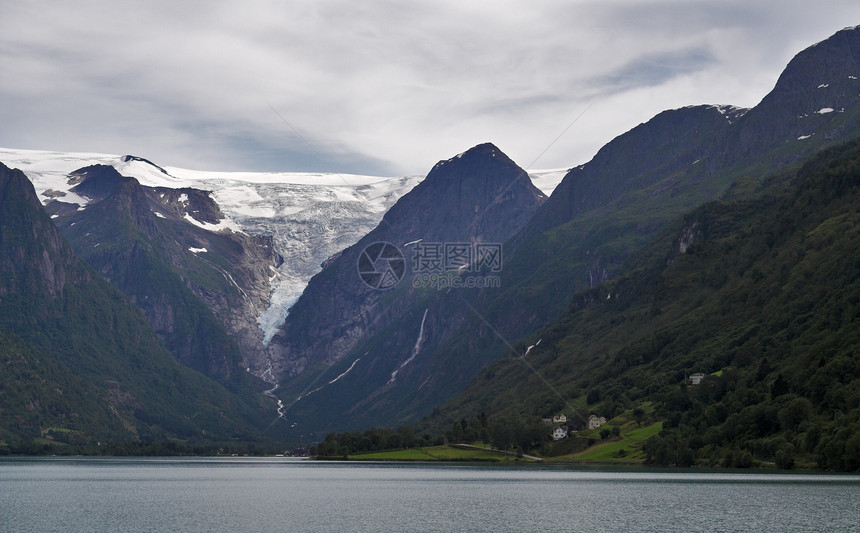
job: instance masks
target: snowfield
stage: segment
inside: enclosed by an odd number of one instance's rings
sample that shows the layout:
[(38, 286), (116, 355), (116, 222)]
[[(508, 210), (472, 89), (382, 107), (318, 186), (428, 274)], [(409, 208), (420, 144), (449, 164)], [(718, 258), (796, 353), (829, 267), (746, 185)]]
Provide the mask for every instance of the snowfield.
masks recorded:
[[(186, 216), (189, 222), (210, 231), (230, 230), (273, 237), (275, 248), (285, 261), (273, 274), (273, 289), (269, 308), (259, 319), (265, 342), (269, 341), (286, 318), (289, 308), (298, 299), (311, 277), (321, 270), (321, 263), (336, 253), (353, 244), (377, 225), (386, 211), (402, 196), (423, 180), (423, 176), (387, 177), (341, 174), (284, 172), (225, 172), (192, 170), (158, 165), (140, 158), (97, 153), (74, 153), (0, 148), (0, 162), (24, 172), (31, 181), (42, 203), (55, 199), (85, 207), (90, 200), (70, 191), (73, 186), (68, 183), (68, 174), (83, 167), (99, 164), (112, 166), (122, 175), (136, 178), (142, 185), (175, 189), (192, 188), (210, 191), (225, 217), (219, 224), (207, 224)], [(549, 196), (565, 174), (567, 169), (530, 172), (535, 185)], [(195, 248), (192, 253), (206, 252)], [(154, 216), (163, 217), (161, 213), (154, 212)]]

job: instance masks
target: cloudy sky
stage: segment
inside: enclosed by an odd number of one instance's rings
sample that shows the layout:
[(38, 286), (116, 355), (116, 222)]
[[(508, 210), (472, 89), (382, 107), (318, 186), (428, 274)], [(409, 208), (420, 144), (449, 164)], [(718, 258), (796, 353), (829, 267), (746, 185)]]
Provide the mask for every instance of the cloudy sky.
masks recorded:
[(435, 162), (491, 140), (523, 167), (530, 169), (568, 167), (588, 161), (604, 143), (665, 109), (704, 102), (753, 106), (770, 90), (787, 62), (799, 51), (847, 26), (860, 25), (860, 3), (855, 0), (670, 0), (649, 2), (600, 0), (389, 1), (319, 0), (168, 1), (82, 0), (74, 1), (2, 0), (0, 14), (0, 147), (134, 154), (161, 164), (207, 170), (317, 170), (385, 175), (426, 174)]

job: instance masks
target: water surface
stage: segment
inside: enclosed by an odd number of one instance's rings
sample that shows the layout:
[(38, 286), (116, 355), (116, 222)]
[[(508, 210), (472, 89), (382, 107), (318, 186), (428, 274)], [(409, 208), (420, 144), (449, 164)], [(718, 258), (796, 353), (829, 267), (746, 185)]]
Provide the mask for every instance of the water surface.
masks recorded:
[(542, 466), (514, 467), (426, 464), (366, 464), (254, 458), (43, 458), (0, 460), (0, 531), (31, 532), (124, 531), (128, 532), (295, 531), (531, 531), (552, 530), (577, 531), (860, 531), (860, 476), (785, 474), (678, 472), (655, 470), (591, 470)]

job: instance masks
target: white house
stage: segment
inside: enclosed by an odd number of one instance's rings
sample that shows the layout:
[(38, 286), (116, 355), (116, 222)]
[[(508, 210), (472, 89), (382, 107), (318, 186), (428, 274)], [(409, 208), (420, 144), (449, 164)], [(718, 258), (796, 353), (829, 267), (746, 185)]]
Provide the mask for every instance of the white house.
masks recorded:
[(603, 417), (598, 418), (597, 416), (593, 414), (589, 416), (588, 423), (588, 429), (595, 429), (600, 427), (605, 422), (605, 418)]
[(567, 421), (566, 415), (562, 414), (559, 414), (553, 417), (553, 423), (566, 423)]
[(560, 440), (566, 438), (568, 435), (568, 431), (567, 427), (563, 426), (559, 426), (554, 429), (552, 433), (552, 437), (554, 441)]
[(704, 373), (694, 373), (689, 376), (690, 383), (693, 385), (697, 385), (700, 384), (703, 379), (704, 379), (705, 375)]

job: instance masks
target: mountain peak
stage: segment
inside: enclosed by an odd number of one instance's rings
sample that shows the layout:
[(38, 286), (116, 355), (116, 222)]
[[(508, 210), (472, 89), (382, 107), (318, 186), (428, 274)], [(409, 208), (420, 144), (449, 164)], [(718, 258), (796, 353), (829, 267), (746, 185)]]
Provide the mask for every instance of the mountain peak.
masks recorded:
[(498, 154), (500, 154), (506, 158), (508, 157), (496, 146), (490, 142), (486, 142), (477, 145), (462, 153), (455, 157), (482, 155), (494, 157)]
[(87, 197), (100, 200), (108, 196), (112, 193), (121, 185), (126, 182), (133, 182), (137, 185), (137, 179), (122, 176), (113, 166), (107, 165), (92, 165), (77, 170), (69, 174), (69, 184), (75, 184), (71, 191)]
[[(382, 292), (368, 289), (355, 273), (363, 251), (374, 243), (419, 243), (463, 245), (471, 243), (500, 246), (522, 229), (546, 198), (532, 183), (527, 173), (491, 143), (484, 143), (435, 165), (425, 179), (397, 201), (386, 213), (381, 223), (357, 243), (327, 263), (324, 270), (314, 277), (287, 317), (283, 327), (268, 346), (275, 372), (283, 376), (297, 376), (320, 365), (341, 360), (362, 342), (368, 342), (388, 327), (395, 327), (401, 316), (412, 316), (413, 311), (423, 323), (426, 292), (409, 290), (414, 275), (410, 262), (401, 285), (406, 288), (394, 308), (381, 304)], [(388, 340), (385, 352), (368, 356), (349, 378), (353, 380), (363, 375), (371, 389), (385, 386), (397, 364), (393, 359), (402, 351), (414, 350), (414, 340), (398, 335)], [(379, 382), (362, 373), (374, 368), (390, 368)], [(365, 399), (352, 394), (343, 401), (361, 402)], [(406, 254), (414, 250), (402, 245)]]
[(778, 79), (774, 88), (761, 102), (765, 105), (787, 105), (791, 106), (788, 110), (800, 116), (808, 115), (826, 108), (839, 110), (856, 104), (860, 85), (860, 27), (842, 29), (827, 39), (809, 47), (798, 53), (788, 64)]
[(31, 183), (24, 173), (17, 169), (10, 169), (0, 161), (0, 206), (11, 196), (21, 194), (33, 207), (42, 208)]
[(428, 175), (429, 179), (435, 171), (453, 163), (464, 163), (471, 164), (487, 162), (494, 158), (504, 165), (516, 165), (508, 156), (492, 143), (486, 142), (475, 146), (449, 159), (440, 161), (436, 164)]
[(383, 225), (388, 228), (410, 228), (404, 236), (409, 240), (435, 238), (468, 240), (472, 239), (500, 241), (508, 238), (527, 222), (533, 212), (547, 197), (533, 185), (527, 173), (492, 143), (485, 143), (476, 146), (452, 158), (437, 163), (422, 182), (393, 206), (385, 215)]

